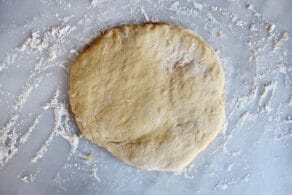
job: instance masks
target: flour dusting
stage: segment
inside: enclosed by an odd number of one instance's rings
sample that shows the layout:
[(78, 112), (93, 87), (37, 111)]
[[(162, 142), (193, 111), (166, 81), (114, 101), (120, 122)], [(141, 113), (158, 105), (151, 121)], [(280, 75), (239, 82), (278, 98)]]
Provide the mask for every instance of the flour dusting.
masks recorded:
[[(23, 185), (41, 185), (45, 183), (53, 187), (51, 193), (67, 194), (77, 192), (77, 189), (89, 190), (93, 194), (115, 194), (114, 189), (135, 194), (142, 194), (139, 190), (146, 186), (150, 193), (159, 192), (163, 189), (176, 193), (225, 194), (255, 181), (267, 182), (265, 171), (275, 167), (281, 170), (280, 163), (288, 159), (283, 154), (291, 148), (292, 129), (291, 58), (291, 50), (288, 46), (291, 42), (289, 31), (282, 30), (279, 21), (272, 21), (260, 12), (252, 1), (239, 1), (209, 2), (193, 0), (171, 1), (120, 1), (90, 0), (78, 3), (60, 0), (42, 0), (38, 2), (44, 7), (39, 16), (28, 17), (24, 16), (20, 23), (11, 20), (9, 25), (1, 24), (4, 40), (10, 33), (19, 38), (19, 42), (5, 51), (0, 59), (0, 106), (2, 113), (0, 127), (0, 176), (7, 179), (1, 180), (0, 191), (10, 185), (13, 179), (21, 181)], [(226, 119), (221, 132), (208, 148), (198, 156), (191, 165), (181, 172), (172, 174), (168, 173), (147, 172), (123, 165), (100, 148), (84, 140), (79, 134), (71, 113), (67, 95), (70, 64), (78, 52), (102, 29), (122, 23), (134, 22), (161, 21), (179, 24), (198, 32), (216, 51), (220, 57), (224, 68), (226, 81), (224, 97), (226, 109)], [(53, 160), (46, 156), (56, 138), (60, 138), (70, 145), (69, 156), (52, 177), (52, 181), (39, 172), (51, 172), (52, 168), (51, 164), (58, 160), (58, 155), (67, 155), (62, 151), (53, 151), (56, 155)], [(260, 156), (265, 165), (254, 160), (260, 157), (255, 152), (264, 147), (272, 156), (265, 156), (265, 151)], [(25, 164), (31, 166), (41, 170), (27, 172)], [(33, 140), (34, 135), (47, 135), (43, 140)], [(29, 160), (15, 162), (22, 156), (28, 156)], [(288, 180), (284, 174), (279, 177), (279, 181)], [(8, 1), (4, 1), (2, 5), (7, 7)], [(286, 189), (281, 182), (281, 189)], [(29, 151), (21, 150), (30, 147)], [(138, 191), (126, 191), (130, 189)]]
[(43, 109), (48, 109), (52, 108), (54, 113), (54, 126), (49, 136), (45, 142), (41, 147), (35, 154), (33, 158), (31, 160), (32, 163), (37, 163), (44, 155), (47, 152), (48, 148), (52, 141), (55, 136), (60, 136), (66, 140), (70, 144), (71, 148), (71, 152), (74, 153), (76, 150), (78, 146), (79, 140), (79, 138), (71, 127), (69, 123), (71, 119), (70, 116), (69, 112), (65, 103), (61, 102), (60, 103), (59, 97), (60, 99), (60, 91), (61, 90), (57, 89), (55, 94), (51, 101), (44, 106)]

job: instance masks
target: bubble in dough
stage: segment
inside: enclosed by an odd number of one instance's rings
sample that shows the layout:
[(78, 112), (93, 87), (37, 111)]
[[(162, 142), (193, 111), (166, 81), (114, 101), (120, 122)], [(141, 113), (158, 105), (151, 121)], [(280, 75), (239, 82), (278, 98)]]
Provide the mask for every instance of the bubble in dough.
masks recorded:
[(224, 86), (224, 74), (218, 58), (213, 49), (199, 36), (190, 30), (175, 25), (160, 23), (149, 23), (145, 24), (133, 24), (117, 26), (104, 32), (79, 54), (71, 67), (69, 96), (72, 111), (82, 134), (96, 144), (107, 149), (113, 155), (126, 163), (143, 169), (152, 170), (178, 171), (190, 164), (194, 157), (201, 151), (214, 139), (221, 127), (224, 119), (224, 105), (221, 97)]

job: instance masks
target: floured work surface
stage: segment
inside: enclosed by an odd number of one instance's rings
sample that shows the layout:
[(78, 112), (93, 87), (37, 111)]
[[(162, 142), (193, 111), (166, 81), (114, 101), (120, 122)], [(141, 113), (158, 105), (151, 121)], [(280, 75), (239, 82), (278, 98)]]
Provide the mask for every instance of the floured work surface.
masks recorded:
[[(1, 1), (0, 34), (1, 44), (0, 57), (0, 194), (167, 194), (255, 194), (290, 194), (291, 188), (291, 119), (291, 62), (291, 15), (291, 1), (285, 0), (280, 2), (266, 1), (264, 5), (259, 1), (185, 1), (108, 1), (97, 0), (89, 1), (30, 1), (29, 8), (25, 1), (12, 1)], [(201, 35), (214, 49), (221, 60), (225, 75), (225, 87), (223, 95), (226, 113), (226, 118), (222, 130), (206, 150), (198, 155), (188, 168), (179, 173), (171, 173), (139, 170), (117, 160), (103, 149), (91, 143), (79, 135), (77, 128), (69, 111), (68, 85), (70, 65), (80, 49), (94, 38), (96, 33), (122, 23), (137, 23), (146, 21), (164, 21), (184, 26)]]

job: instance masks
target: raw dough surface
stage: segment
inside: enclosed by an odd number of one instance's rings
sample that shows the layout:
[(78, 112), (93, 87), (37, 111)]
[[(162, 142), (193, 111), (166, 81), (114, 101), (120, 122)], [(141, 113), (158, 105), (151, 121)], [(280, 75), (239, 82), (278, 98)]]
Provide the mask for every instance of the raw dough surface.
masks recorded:
[(83, 135), (98, 145), (105, 148), (116, 157), (129, 164), (144, 169), (155, 170), (178, 171), (188, 165), (198, 153), (202, 150), (214, 139), (222, 125), (224, 118), (224, 107), (221, 96), (224, 88), (224, 74), (217, 56), (211, 47), (196, 34), (190, 30), (174, 25), (157, 23), (123, 25), (112, 28), (104, 32), (84, 50), (78, 56), (72, 66), (70, 74), (70, 88), (69, 92), (71, 107), (78, 125)]

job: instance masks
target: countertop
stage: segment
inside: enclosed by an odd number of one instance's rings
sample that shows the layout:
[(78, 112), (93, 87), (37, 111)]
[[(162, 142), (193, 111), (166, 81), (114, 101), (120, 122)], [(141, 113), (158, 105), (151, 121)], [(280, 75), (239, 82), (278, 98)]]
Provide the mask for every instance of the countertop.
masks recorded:
[[(291, 89), (292, 65), (292, 42), (290, 38), (292, 31), (292, 2), (288, 0), (245, 0), (183, 0), (179, 1), (165, 0), (81, 0), (0, 0), (0, 7), (0, 194), (110, 194), (196, 194), (200, 195), (211, 194), (292, 194), (292, 93)], [(137, 22), (161, 21), (175, 23), (191, 29), (201, 35), (217, 52), (224, 68), (226, 83), (223, 97), (225, 102), (226, 116), (224, 126), (214, 141), (194, 159), (191, 165), (181, 172), (176, 173), (140, 170), (125, 164), (115, 158), (104, 149), (92, 144), (80, 135), (71, 113), (68, 98), (68, 74), (75, 55), (101, 31), (117, 24)]]

